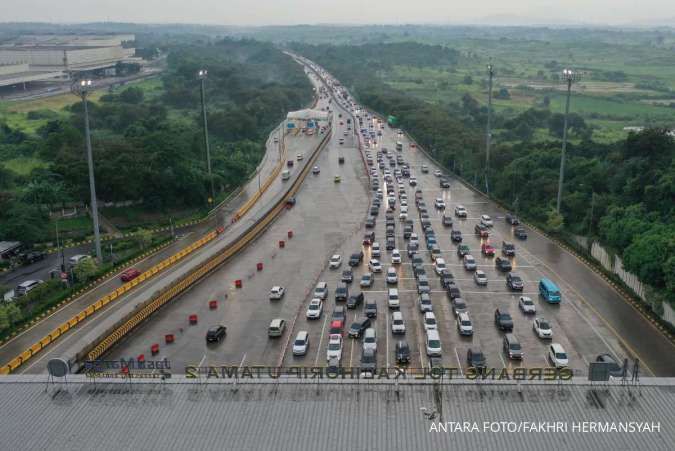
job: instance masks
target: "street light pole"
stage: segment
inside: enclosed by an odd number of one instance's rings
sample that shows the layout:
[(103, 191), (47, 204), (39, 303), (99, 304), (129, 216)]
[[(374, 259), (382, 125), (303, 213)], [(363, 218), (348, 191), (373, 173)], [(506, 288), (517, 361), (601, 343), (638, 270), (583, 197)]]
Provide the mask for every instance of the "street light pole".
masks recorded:
[(87, 94), (92, 87), (92, 80), (82, 80), (71, 85), (71, 91), (76, 95), (82, 99), (84, 109), (85, 137), (88, 165), (90, 192), (90, 205), (93, 222), (95, 242), (96, 256), (99, 263), (102, 263), (102, 257), (99, 224), (99, 217), (97, 203), (92, 149), (89, 119), (88, 114)]
[(486, 193), (489, 197), (489, 165), (490, 161), (491, 139), (491, 120), (492, 98), (492, 89), (494, 70), (492, 64), (487, 64), (488, 78), (488, 103), (486, 137), (486, 152), (485, 173)]
[(205, 96), (205, 82), (207, 75), (207, 70), (203, 69), (198, 71), (198, 78), (201, 83), (201, 99), (203, 122), (204, 142), (206, 151), (207, 169), (210, 181), (210, 199), (209, 204), (215, 201), (214, 181), (213, 181), (211, 165), (210, 150), (208, 134), (207, 119)]
[(568, 118), (571, 94), (571, 88), (574, 81), (578, 79), (578, 74), (570, 69), (564, 69), (562, 75), (564, 80), (567, 84), (567, 91), (565, 108), (564, 121), (563, 135), (560, 165), (557, 198), (556, 207), (556, 211), (559, 215), (561, 207), (562, 194), (564, 177), (564, 170), (566, 154), (568, 122)]

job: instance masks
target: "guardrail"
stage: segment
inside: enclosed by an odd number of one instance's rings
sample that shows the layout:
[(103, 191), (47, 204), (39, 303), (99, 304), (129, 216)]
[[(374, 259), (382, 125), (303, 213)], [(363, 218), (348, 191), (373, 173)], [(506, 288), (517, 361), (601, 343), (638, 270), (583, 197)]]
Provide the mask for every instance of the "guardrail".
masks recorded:
[(70, 362), (74, 364), (83, 360), (97, 360), (123, 337), (169, 301), (180, 294), (205, 277), (245, 247), (267, 228), (286, 207), (286, 202), (288, 198), (296, 194), (311, 168), (314, 161), (332, 135), (332, 130), (322, 139), (303, 169), (284, 195), (280, 198), (272, 209), (256, 222), (249, 227), (227, 248), (201, 266), (195, 269), (145, 303), (145, 305), (135, 312), (133, 312), (109, 329), (107, 336), (94, 345), (75, 356), (75, 362)]
[[(38, 341), (22, 352), (5, 365), (0, 368), (0, 375), (9, 374), (28, 361), (68, 331), (90, 317), (101, 309), (119, 298), (133, 288), (174, 264), (211, 241), (218, 236), (219, 232), (212, 231), (194, 243), (149, 269), (131, 281), (126, 283), (114, 291), (102, 297), (51, 331)], [(285, 157), (281, 157), (279, 162), (273, 171), (261, 187), (234, 215), (237, 220), (246, 214), (269, 187), (282, 169)], [(286, 150), (284, 145), (283, 150), (285, 156)]]

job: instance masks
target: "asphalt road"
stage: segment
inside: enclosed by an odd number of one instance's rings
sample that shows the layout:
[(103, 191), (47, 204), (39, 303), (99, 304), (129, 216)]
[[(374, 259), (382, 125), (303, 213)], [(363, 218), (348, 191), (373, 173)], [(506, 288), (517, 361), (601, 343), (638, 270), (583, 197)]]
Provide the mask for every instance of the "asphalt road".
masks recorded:
[[(363, 249), (366, 263), (370, 257), (370, 247), (362, 247), (364, 224), (373, 194), (355, 135), (341, 122), (349, 113), (336, 107), (334, 119), (335, 132), (329, 146), (318, 156), (319, 175), (309, 175), (297, 197), (297, 206), (283, 213), (261, 236), (227, 264), (160, 311), (106, 355), (106, 359), (130, 358), (143, 354), (149, 357), (151, 343), (161, 343), (158, 358), (168, 358), (177, 373), (186, 365), (325, 365), (328, 323), (335, 304), (333, 293), (350, 253)], [(466, 349), (477, 346), (486, 354), (488, 367), (548, 367), (546, 355), (548, 344), (532, 332), (532, 317), (519, 312), (517, 300), (521, 293), (513, 294), (505, 287), (505, 275), (495, 270), (494, 257), (483, 257), (480, 252), (481, 241), (473, 232), (481, 214), (489, 214), (495, 222), (488, 239), (498, 250), (503, 239), (515, 242), (517, 250), (511, 264), (525, 282), (524, 293), (535, 301), (537, 313), (552, 322), (555, 343), (560, 343), (568, 353), (571, 367), (576, 375), (586, 375), (588, 365), (598, 354), (609, 353), (618, 359), (639, 357), (644, 375), (675, 376), (675, 360), (663, 356), (672, 355), (673, 345), (636, 312), (596, 274), (550, 240), (530, 229), (527, 241), (514, 240), (511, 227), (503, 220), (505, 212), (489, 200), (453, 179), (448, 189), (440, 188), (433, 164), (403, 136), (398, 136), (395, 130), (372, 123), (384, 133), (377, 146), (369, 149), (373, 156), (384, 147), (393, 152), (398, 139), (404, 144), (402, 154), (417, 178), (445, 259), (468, 305), (475, 332), (471, 338), (459, 336), (449, 301), (433, 271), (428, 251), (421, 251), (431, 283), (433, 304), (442, 343), (442, 365), (448, 367), (459, 367), (466, 372)], [(411, 367), (425, 367), (429, 364), (424, 347), (424, 333), (410, 261), (403, 251), (403, 263), (397, 266), (402, 313), (408, 330), (401, 338), (390, 332), (390, 313), (386, 305), (386, 285), (383, 274), (376, 275), (373, 287), (364, 290), (367, 299), (376, 299), (379, 311), (374, 323), (378, 338), (378, 366), (393, 366), (395, 340), (406, 339), (412, 351)], [(469, 218), (454, 221), (453, 229), (460, 229), (480, 268), (486, 272), (489, 280), (487, 287), (476, 286), (470, 273), (464, 269), (449, 236), (451, 229), (440, 224), (441, 211), (433, 208), (435, 198), (443, 197), (451, 214), (456, 205), (465, 205)], [(502, 350), (502, 334), (494, 327), (493, 314), (496, 307), (505, 308), (513, 316), (514, 330), (524, 349), (524, 361), (509, 361)], [(327, 281), (330, 291), (321, 319), (308, 321), (304, 314), (316, 282)], [(537, 283), (543, 277), (551, 278), (561, 289), (563, 301), (560, 305), (550, 305), (538, 298)], [(342, 366), (359, 366), (362, 342), (345, 337), (342, 352)], [(311, 348), (306, 356), (291, 356), (291, 343), (299, 330), (309, 331)], [(228, 336), (219, 344), (207, 345), (204, 338), (209, 325), (226, 324)], [(267, 327), (273, 318), (283, 318), (289, 325), (281, 338), (267, 338)], [(422, 232), (414, 200), (414, 189), (404, 180), (416, 234)], [(281, 301), (269, 301), (268, 294), (273, 285), (283, 285), (287, 292)], [(375, 228), (377, 239), (383, 246), (385, 201)], [(355, 282), (349, 287), (352, 294), (359, 291), (358, 280), (367, 269), (364, 263), (353, 271)], [(328, 270), (328, 260), (332, 254), (342, 254), (343, 266), (338, 270)], [(396, 225), (397, 248), (406, 249), (401, 224)], [(363, 312), (361, 307), (347, 312), (347, 326)], [(289, 230), (295, 234), (283, 250), (277, 246), (278, 239), (285, 239)], [(176, 343), (164, 345), (163, 336), (168, 333), (176, 333)], [(390, 265), (390, 253), (383, 250), (382, 262), (385, 269)], [(198, 314), (199, 320), (195, 326), (187, 322), (190, 314)], [(233, 288), (236, 278), (244, 280), (242, 289)], [(209, 309), (209, 300), (218, 300), (218, 309)], [(264, 270), (256, 271), (256, 263), (263, 262)], [(429, 165), (429, 173), (422, 173), (422, 165)], [(342, 165), (337, 162), (339, 154), (346, 158)], [(303, 136), (291, 145), (301, 145)], [(340, 174), (340, 184), (332, 179)]]

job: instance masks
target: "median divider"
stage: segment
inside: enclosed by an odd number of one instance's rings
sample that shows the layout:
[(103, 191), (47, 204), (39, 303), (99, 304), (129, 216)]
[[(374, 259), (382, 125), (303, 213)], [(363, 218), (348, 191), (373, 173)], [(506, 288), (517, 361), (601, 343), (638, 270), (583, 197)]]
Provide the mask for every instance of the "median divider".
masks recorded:
[(275, 204), (272, 208), (253, 224), (244, 230), (241, 235), (222, 251), (200, 266), (162, 290), (137, 309), (119, 321), (107, 331), (102, 334), (102, 338), (75, 356), (75, 361), (70, 363), (77, 370), (77, 363), (85, 360), (89, 361), (98, 359), (127, 334), (139, 325), (162, 306), (182, 293), (207, 276), (254, 240), (270, 225), (285, 208), (286, 201), (296, 194), (311, 168), (319, 153), (325, 146), (332, 134), (332, 129), (319, 143), (301, 172), (285, 193)]

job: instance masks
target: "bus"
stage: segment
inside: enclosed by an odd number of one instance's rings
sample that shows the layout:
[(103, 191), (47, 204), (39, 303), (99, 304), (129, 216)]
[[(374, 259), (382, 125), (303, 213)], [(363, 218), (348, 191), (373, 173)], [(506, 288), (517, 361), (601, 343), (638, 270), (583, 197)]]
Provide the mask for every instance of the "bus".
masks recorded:
[(561, 303), (561, 296), (560, 291), (557, 285), (547, 278), (542, 278), (539, 283), (539, 292), (541, 297), (545, 299), (549, 303)]
[(402, 143), (399, 141), (397, 141), (396, 144), (396, 150), (398, 151), (402, 151), (403, 147)]

